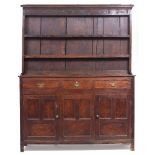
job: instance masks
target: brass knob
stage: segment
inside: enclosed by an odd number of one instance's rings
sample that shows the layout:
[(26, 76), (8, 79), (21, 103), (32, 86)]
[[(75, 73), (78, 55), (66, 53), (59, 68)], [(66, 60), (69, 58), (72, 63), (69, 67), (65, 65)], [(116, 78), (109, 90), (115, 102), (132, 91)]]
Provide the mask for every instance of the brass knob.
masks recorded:
[(100, 117), (99, 114), (96, 114), (96, 118), (98, 119)]
[(75, 87), (79, 87), (80, 85), (78, 81), (77, 80), (74, 84)]
[(111, 84), (112, 87), (115, 87), (116, 85), (115, 81), (114, 83), (113, 81)]
[(56, 113), (55, 118), (58, 119), (59, 117), (58, 113), (57, 115)]
[(37, 83), (37, 87), (39, 88), (43, 88), (44, 87), (44, 83)]

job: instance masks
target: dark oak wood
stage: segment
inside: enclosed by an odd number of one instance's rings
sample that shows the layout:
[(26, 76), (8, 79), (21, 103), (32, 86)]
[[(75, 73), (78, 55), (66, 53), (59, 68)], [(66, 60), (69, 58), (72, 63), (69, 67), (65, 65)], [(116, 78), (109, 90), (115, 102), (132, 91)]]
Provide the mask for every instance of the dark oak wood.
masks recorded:
[(63, 39), (67, 38), (68, 40), (69, 38), (72, 39), (76, 38), (74, 39), (80, 38), (78, 39), (83, 38), (91, 38), (89, 39), (94, 38), (108, 38), (112, 39), (113, 38), (118, 39), (116, 38), (121, 39), (119, 38), (124, 39), (122, 38), (126, 39), (125, 38), (127, 39), (131, 36), (127, 35), (99, 35), (101, 34), (95, 35), (82, 35), (84, 34), (78, 35), (80, 34), (74, 35), (76, 34), (72, 35), (68, 35), (70, 34), (64, 35), (48, 35), (50, 34), (44, 35), (35, 35), (25, 34), (24, 37), (27, 38), (39, 38), (50, 39), (54, 38), (55, 39)]
[(127, 54), (123, 54), (115, 55), (111, 54), (97, 55), (82, 55), (76, 54), (62, 55), (57, 55), (59, 54), (53, 55), (47, 55), (49, 54), (44, 55), (40, 55), (36, 54), (37, 55), (24, 55), (24, 58), (28, 59), (39, 58), (47, 58), (56, 59), (56, 58), (58, 59), (63, 58), (61, 59), (65, 58), (67, 59), (72, 58), (70, 59), (74, 58), (72, 59), (85, 58), (89, 58), (87, 59), (92, 58), (121, 58), (119, 59), (123, 58), (127, 58), (131, 57)]
[(117, 143), (130, 144), (132, 150), (134, 150), (134, 76), (131, 72), (131, 13), (132, 5), (22, 5), (23, 9), (23, 31), (22, 42), (23, 46), (22, 63), (22, 73), (20, 77), (20, 118), (21, 130), (20, 149), (22, 153), (28, 144), (115, 144)]

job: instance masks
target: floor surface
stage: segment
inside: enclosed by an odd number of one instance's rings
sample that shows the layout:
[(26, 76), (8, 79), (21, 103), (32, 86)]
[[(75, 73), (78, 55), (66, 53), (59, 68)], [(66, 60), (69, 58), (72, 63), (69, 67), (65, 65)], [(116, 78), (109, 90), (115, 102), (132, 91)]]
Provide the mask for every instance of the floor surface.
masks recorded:
[(25, 147), (25, 151), (39, 151), (37, 150), (44, 151), (59, 151), (63, 150), (61, 151), (68, 150), (66, 151), (73, 150), (82, 150), (80, 151), (85, 150), (120, 150), (118, 149), (123, 150), (127, 150), (129, 149), (130, 151), (130, 145), (118, 144), (70, 144), (72, 145), (68, 144), (60, 144), (56, 145), (58, 144), (46, 145), (36, 145), (32, 144), (34, 145), (28, 145)]

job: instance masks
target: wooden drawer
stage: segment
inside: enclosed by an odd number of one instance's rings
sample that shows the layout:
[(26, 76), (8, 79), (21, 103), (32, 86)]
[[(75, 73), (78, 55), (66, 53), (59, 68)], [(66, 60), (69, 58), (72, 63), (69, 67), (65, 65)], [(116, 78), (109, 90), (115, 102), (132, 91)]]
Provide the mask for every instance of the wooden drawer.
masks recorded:
[(41, 78), (25, 78), (24, 80), (23, 78), (22, 85), (23, 89), (35, 89), (37, 91), (45, 89), (51, 89), (58, 88), (59, 86), (59, 81), (53, 80), (46, 78), (47, 79)]
[(90, 80), (67, 80), (62, 82), (62, 87), (65, 89), (91, 89), (93, 85), (92, 81)]
[(115, 89), (113, 88), (121, 89), (130, 89), (131, 87), (131, 81), (129, 80), (98, 80), (94, 82), (96, 83), (95, 84), (94, 87), (98, 89), (105, 88)]

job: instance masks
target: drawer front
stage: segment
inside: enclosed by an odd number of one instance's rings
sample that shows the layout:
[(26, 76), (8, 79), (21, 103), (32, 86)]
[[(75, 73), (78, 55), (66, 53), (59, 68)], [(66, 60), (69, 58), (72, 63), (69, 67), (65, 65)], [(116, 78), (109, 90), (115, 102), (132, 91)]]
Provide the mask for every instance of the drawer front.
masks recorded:
[(106, 88), (113, 89), (115, 88), (120, 89), (130, 89), (131, 87), (131, 81), (129, 80), (97, 80), (99, 81), (95, 81), (95, 83), (94, 87), (98, 89)]
[(59, 86), (59, 81), (55, 81), (50, 79), (24, 79), (23, 82), (23, 88), (28, 88), (33, 89), (31, 88), (39, 89), (43, 89), (54, 88), (58, 88)]
[(62, 82), (62, 87), (65, 89), (91, 89), (93, 85), (92, 81), (90, 80), (67, 80)]
[(59, 87), (60, 83), (59, 85), (59, 81), (49, 79), (45, 78), (47, 79), (41, 78), (42, 79), (34, 78), (32, 79), (23, 79), (22, 82), (23, 93), (26, 94), (46, 94), (50, 93)]

